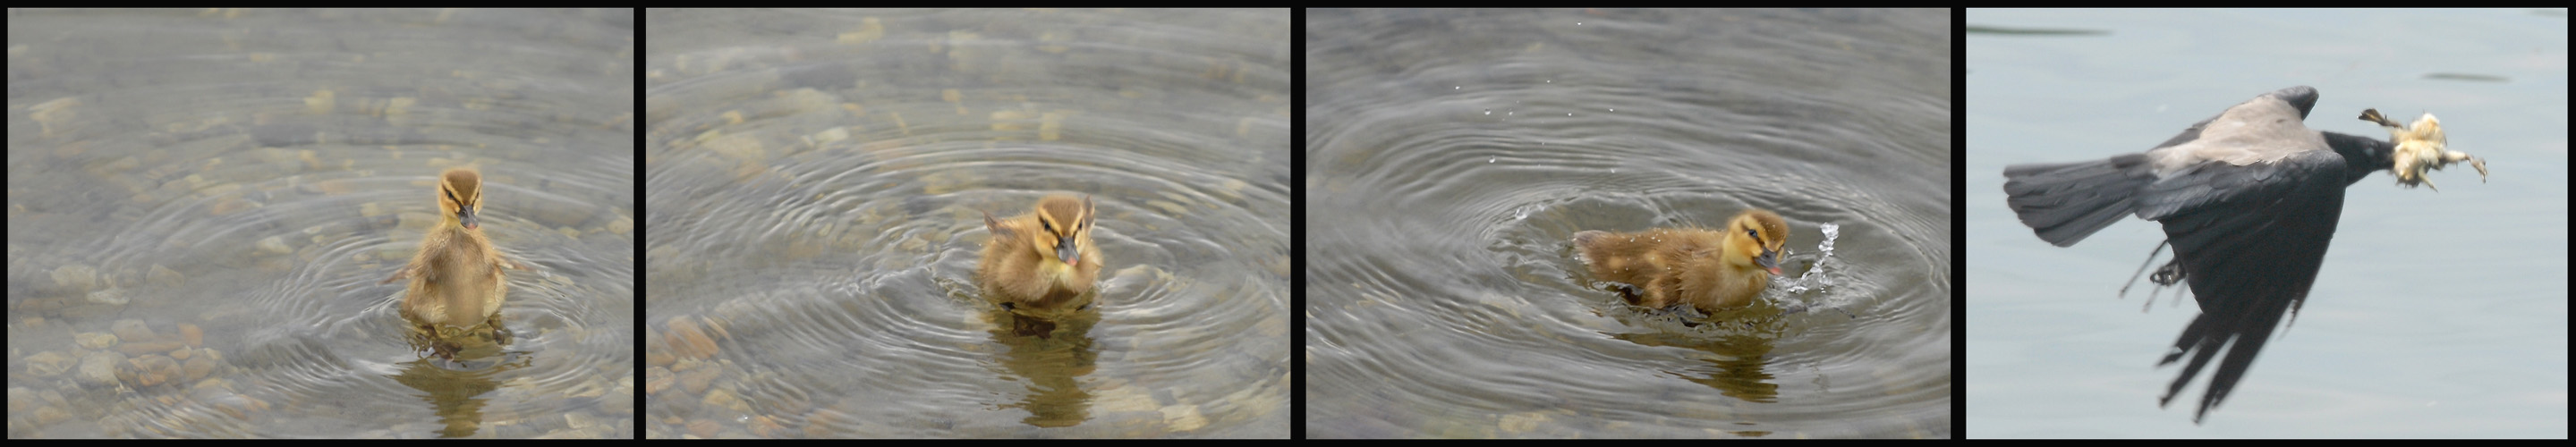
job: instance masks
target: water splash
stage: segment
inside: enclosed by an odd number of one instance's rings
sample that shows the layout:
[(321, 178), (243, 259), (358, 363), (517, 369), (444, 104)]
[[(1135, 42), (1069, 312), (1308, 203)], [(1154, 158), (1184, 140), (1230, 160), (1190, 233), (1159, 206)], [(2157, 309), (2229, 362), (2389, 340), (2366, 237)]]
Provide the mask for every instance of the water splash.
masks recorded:
[[(1835, 265), (1833, 254), (1835, 242), (1839, 235), (1839, 226), (1832, 223), (1824, 223), (1819, 226), (1824, 238), (1817, 246), (1818, 255), (1810, 269), (1800, 275), (1788, 288), (1791, 296), (1802, 296), (1811, 291), (1822, 291), (1837, 285), (1833, 276), (1828, 274), (1828, 268)], [(1813, 300), (1799, 300), (1793, 303), (1783, 303), (1784, 315), (1800, 313), (1820, 307), (1829, 307), (1824, 302), (1826, 297), (1819, 297)], [(1832, 307), (1848, 316), (1857, 317), (1846, 311)]]

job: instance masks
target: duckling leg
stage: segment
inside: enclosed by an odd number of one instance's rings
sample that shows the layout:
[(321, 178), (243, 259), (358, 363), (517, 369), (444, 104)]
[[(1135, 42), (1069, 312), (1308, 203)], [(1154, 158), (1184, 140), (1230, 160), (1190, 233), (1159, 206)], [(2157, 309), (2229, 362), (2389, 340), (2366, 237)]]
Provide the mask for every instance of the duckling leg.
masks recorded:
[(498, 345), (508, 345), (514, 335), (503, 326), (497, 313), (495, 313), (488, 317), (485, 325), (491, 329), (493, 341)]
[(455, 362), (457, 353), (461, 350), (457, 343), (447, 340), (435, 340), (430, 343), (432, 354), (442, 359)]
[(1623, 301), (1633, 305), (1638, 304), (1642, 302), (1642, 290), (1632, 285), (1621, 283), (1612, 283), (1612, 289), (1620, 293)]
[(2445, 166), (2455, 163), (2466, 162), (2478, 171), (2481, 175), (2482, 183), (2486, 180), (2488, 172), (2482, 159), (2463, 152), (2455, 151), (2448, 151), (2442, 154), (2441, 160)]
[(1053, 321), (1030, 317), (1016, 315), (1012, 315), (1014, 329), (1013, 334), (1020, 336), (1035, 336), (1042, 339), (1048, 339), (1057, 326)]

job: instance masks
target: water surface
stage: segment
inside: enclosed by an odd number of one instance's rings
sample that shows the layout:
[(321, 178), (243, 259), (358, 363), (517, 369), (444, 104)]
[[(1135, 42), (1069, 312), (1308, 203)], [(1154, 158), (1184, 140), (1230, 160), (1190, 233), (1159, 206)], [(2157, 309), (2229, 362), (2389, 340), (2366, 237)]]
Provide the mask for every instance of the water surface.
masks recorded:
[[(647, 66), (648, 308), (648, 437), (1286, 437), (1289, 433), (1288, 179), (1289, 16), (1282, 10), (1163, 11), (652, 11)], [(1105, 258), (1096, 310), (1036, 336), (1023, 336), (997, 307), (984, 301), (971, 278), (986, 232), (982, 217), (1019, 215), (1049, 192), (1087, 195), (1098, 207), (1094, 239)]]
[[(1947, 437), (1950, 429), (1949, 17), (1942, 11), (1318, 11), (1307, 22), (1306, 318), (1306, 435), (1319, 437)], [(1648, 314), (1587, 278), (1566, 240), (1580, 229), (1632, 231), (1659, 226), (1716, 226), (1747, 206), (1775, 210), (1790, 220), (1792, 256), (1760, 306), (1703, 319)], [(1833, 255), (1818, 250), (1827, 223), (1839, 227)]]
[[(631, 11), (300, 10), (9, 11), (9, 437), (632, 437), (633, 431), (633, 280), (635, 223)], [(517, 339), (457, 363), (424, 359), (407, 345), (396, 308), (405, 284), (379, 284), (411, 258), (425, 232), (439, 221), (433, 185), (440, 170), (479, 165), (484, 179), (483, 233), (528, 271), (509, 271), (509, 298), (499, 312)]]

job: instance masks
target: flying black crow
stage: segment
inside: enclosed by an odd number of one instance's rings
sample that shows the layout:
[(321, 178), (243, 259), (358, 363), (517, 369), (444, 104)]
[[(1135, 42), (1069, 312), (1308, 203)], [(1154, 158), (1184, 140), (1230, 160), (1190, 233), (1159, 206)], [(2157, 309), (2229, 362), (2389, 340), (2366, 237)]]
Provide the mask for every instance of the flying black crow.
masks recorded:
[(2154, 281), (2163, 287), (2186, 281), (2202, 312), (2184, 331), (2158, 366), (2169, 365), (2187, 355), (2192, 358), (2161, 400), (2165, 405), (2225, 347), (2226, 353), (2200, 403), (2195, 424), (2227, 396), (2285, 316), (2294, 316), (2313, 284), (2337, 224), (2346, 188), (2374, 171), (2391, 169), (2396, 144), (2367, 137), (2312, 130), (2302, 124), (2319, 96), (2312, 87), (2296, 86), (2261, 95), (2195, 124), (2149, 151), (2084, 162), (2010, 165), (2005, 170), (2008, 205), (2041, 239), (2061, 247), (2076, 243), (2128, 215), (2161, 223), (2176, 258), (2159, 269)]

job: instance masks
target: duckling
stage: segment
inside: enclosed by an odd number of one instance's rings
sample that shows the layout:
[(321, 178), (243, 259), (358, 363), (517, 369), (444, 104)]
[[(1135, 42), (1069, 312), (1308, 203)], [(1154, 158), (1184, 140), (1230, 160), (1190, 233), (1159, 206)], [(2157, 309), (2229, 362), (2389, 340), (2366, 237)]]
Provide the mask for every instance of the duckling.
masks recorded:
[(2463, 152), (2446, 150), (2447, 140), (2438, 120), (2433, 114), (2425, 113), (2410, 126), (2401, 124), (2385, 117), (2374, 109), (2366, 109), (2359, 118), (2380, 125), (2390, 130), (2395, 148), (2391, 156), (2392, 160), (2391, 173), (2401, 185), (2412, 187), (2419, 183), (2438, 192), (2438, 188), (2424, 174), (2429, 171), (2439, 169), (2458, 162), (2466, 161), (2480, 173), (2483, 182), (2488, 173), (2482, 159)]
[(1686, 302), (1705, 314), (1746, 306), (1766, 287), (1769, 276), (1779, 274), (1778, 262), (1788, 231), (1785, 221), (1774, 212), (1750, 208), (1732, 217), (1722, 230), (1690, 229), (1653, 229), (1636, 233), (1612, 233), (1596, 230), (1575, 232), (1572, 239), (1596, 278), (1633, 285), (1635, 291), (1626, 297), (1634, 304), (1660, 309)]
[[(485, 330), (494, 331), (495, 337), (506, 341), (506, 334), (499, 331), (497, 312), (503, 301), (507, 287), (502, 267), (524, 268), (504, 258), (478, 228), (481, 193), (479, 172), (472, 168), (454, 168), (443, 172), (436, 191), (442, 219), (426, 236), (412, 261), (382, 283), (409, 278), (408, 289), (401, 305), (401, 314), (423, 334), (434, 341)], [(442, 357), (453, 358), (454, 343), (434, 343), (433, 350)]]
[(998, 220), (986, 213), (983, 219), (992, 236), (985, 244), (975, 277), (990, 298), (1016, 314), (1039, 316), (1088, 309), (1097, 275), (1104, 261), (1091, 239), (1094, 206), (1088, 196), (1078, 199), (1068, 195), (1051, 195), (1038, 201), (1031, 213)]

